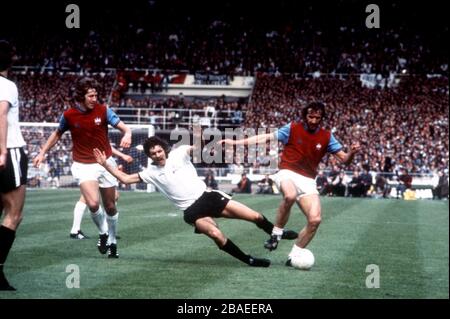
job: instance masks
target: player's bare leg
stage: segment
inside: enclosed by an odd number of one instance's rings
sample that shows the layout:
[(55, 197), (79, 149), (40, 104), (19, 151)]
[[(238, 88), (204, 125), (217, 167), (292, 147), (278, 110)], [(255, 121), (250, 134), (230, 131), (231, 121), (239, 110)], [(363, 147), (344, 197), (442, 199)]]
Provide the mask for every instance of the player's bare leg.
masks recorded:
[(18, 228), (22, 219), (22, 212), (24, 205), (26, 189), (25, 185), (21, 185), (21, 186), (10, 192), (1, 194), (1, 198), (3, 205), (4, 217), (2, 222), (2, 226), (6, 227), (14, 231)]
[(290, 260), (292, 255), (297, 251), (306, 247), (314, 237), (321, 222), (321, 211), (320, 198), (318, 194), (312, 194), (303, 196), (298, 199), (297, 203), (301, 210), (305, 215), (307, 220), (307, 224), (299, 233), (299, 235), (289, 254), (288, 259), (286, 263), (287, 266), (291, 266)]
[(211, 238), (216, 244), (219, 248), (234, 257), (251, 266), (258, 267), (268, 267), (270, 264), (270, 260), (264, 259), (255, 258), (242, 252), (236, 245), (221, 232), (214, 220), (210, 217), (204, 217), (196, 220), (195, 222), (195, 226), (198, 232), (202, 233)]
[(211, 238), (216, 244), (219, 248), (223, 247), (226, 243), (227, 239), (223, 234), (218, 227), (218, 226), (214, 220), (210, 217), (204, 217), (196, 220), (195, 225), (195, 226), (198, 232), (202, 233)]
[[(83, 195), (81, 195), (79, 199), (74, 208), (74, 210), (73, 214), (74, 214), (72, 227), (70, 233), (70, 238), (75, 239), (88, 239), (89, 237), (84, 234), (81, 229), (81, 224), (83, 217), (85, 211), (87, 207), (86, 200), (85, 200)], [(116, 188), (115, 194), (115, 198), (116, 206), (117, 208), (117, 202), (119, 198), (119, 193), (117, 189)], [(116, 233), (116, 239), (121, 239), (117, 235), (117, 230)], [(119, 214), (118, 210), (116, 214)]]
[(100, 191), (103, 203), (106, 213), (106, 219), (108, 226), (108, 237), (107, 244), (109, 248), (109, 252), (108, 257), (111, 258), (118, 258), (117, 247), (117, 240), (116, 235), (118, 219), (118, 215), (117, 211), (115, 198), (116, 198), (116, 187), (109, 187), (107, 188), (100, 188)]
[(3, 266), (6, 260), (15, 238), (15, 233), (22, 220), (22, 213), (24, 205), (26, 189), (25, 185), (23, 185), (10, 192), (1, 194), (1, 206), (4, 216), (0, 230), (0, 290), (16, 290), (8, 282), (3, 271)]
[(221, 215), (226, 218), (239, 219), (245, 220), (256, 224), (260, 223), (264, 221), (263, 215), (246, 206), (243, 204), (233, 200), (230, 200), (227, 204)]
[(319, 195), (315, 194), (300, 197), (297, 203), (300, 208), (305, 215), (307, 220), (307, 224), (300, 232), (297, 240), (296, 245), (301, 248), (305, 248), (314, 237), (321, 222), (321, 207)]
[(93, 181), (85, 181), (80, 184), (80, 190), (83, 197), (91, 213), (94, 213), (98, 211), (100, 207), (100, 198), (98, 190), (99, 190), (99, 185), (97, 181), (91, 180)]
[(281, 182), (280, 189), (283, 195), (283, 198), (279, 205), (277, 213), (275, 222), (275, 226), (280, 228), (284, 228), (289, 218), (292, 206), (296, 202), (297, 196), (297, 190), (294, 184), (291, 180), (285, 180)]
[(102, 199), (103, 205), (105, 209), (107, 215), (112, 216), (113, 216), (117, 213), (116, 202), (115, 200), (116, 196), (116, 188), (114, 187), (109, 187), (107, 188), (100, 188), (100, 192)]
[(295, 239), (298, 234), (292, 231), (284, 231), (284, 227), (287, 223), (290, 215), (291, 209), (297, 198), (297, 190), (294, 184), (291, 180), (285, 180), (280, 183), (280, 189), (283, 195), (283, 198), (279, 205), (277, 213), (274, 227), (271, 234), (271, 237), (265, 242), (264, 247), (271, 251), (276, 249), (278, 245), (279, 239)]
[(233, 200), (230, 200), (223, 211), (221, 215), (224, 217), (229, 218), (240, 219), (252, 222), (256, 224), (260, 228), (268, 234), (271, 235), (273, 230), (274, 225), (264, 216), (243, 204)]

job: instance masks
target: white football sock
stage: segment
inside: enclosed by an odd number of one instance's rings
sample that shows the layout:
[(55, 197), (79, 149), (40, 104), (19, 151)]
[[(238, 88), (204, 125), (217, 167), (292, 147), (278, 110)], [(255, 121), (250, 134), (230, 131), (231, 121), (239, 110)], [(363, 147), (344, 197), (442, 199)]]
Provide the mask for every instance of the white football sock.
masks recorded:
[(71, 231), (72, 234), (76, 234), (81, 228), (81, 224), (84, 213), (87, 206), (86, 203), (84, 203), (80, 201), (78, 201), (75, 206), (73, 214), (73, 223)]
[(272, 231), (272, 235), (274, 235), (278, 236), (278, 237), (280, 240), (283, 233), (283, 228), (280, 228), (276, 226), (274, 226)]
[(91, 216), (93, 220), (99, 231), (99, 234), (103, 234), (107, 233), (108, 229), (108, 226), (106, 221), (105, 214), (103, 211), (101, 206), (100, 206), (98, 211), (94, 213), (91, 212)]
[[(115, 234), (117, 240), (118, 231), (118, 227), (116, 224), (116, 229)], [(117, 216), (117, 221), (119, 217), (119, 212), (118, 210), (115, 216)]]
[(109, 237), (108, 235), (108, 240), (107, 244), (116, 244), (116, 235), (118, 220), (118, 213), (117, 213), (113, 216), (107, 215), (106, 218), (108, 226), (108, 231)]

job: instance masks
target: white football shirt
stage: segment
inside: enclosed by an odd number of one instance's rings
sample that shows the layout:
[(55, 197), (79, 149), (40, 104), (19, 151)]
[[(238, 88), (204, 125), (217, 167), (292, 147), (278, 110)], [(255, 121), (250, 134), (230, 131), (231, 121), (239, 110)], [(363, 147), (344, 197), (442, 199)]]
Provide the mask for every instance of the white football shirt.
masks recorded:
[(14, 148), (21, 147), (26, 145), (21, 132), (19, 124), (19, 109), (18, 92), (17, 87), (15, 83), (1, 76), (0, 77), (0, 101), (5, 101), (9, 103), (10, 107), (8, 111), (7, 120), (8, 124), (7, 139), (7, 148)]
[(170, 152), (164, 167), (152, 165), (139, 173), (140, 178), (146, 183), (154, 185), (172, 202), (181, 210), (185, 210), (190, 206), (203, 194), (206, 189), (206, 185), (198, 176), (195, 168), (190, 161), (190, 157), (187, 151), (189, 146), (183, 145)]

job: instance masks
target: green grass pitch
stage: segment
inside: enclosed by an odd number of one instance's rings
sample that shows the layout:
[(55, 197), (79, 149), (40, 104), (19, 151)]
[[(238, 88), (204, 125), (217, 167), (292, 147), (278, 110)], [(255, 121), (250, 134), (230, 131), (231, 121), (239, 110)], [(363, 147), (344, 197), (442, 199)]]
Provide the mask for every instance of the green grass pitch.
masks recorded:
[[(81, 229), (92, 238), (85, 240), (72, 240), (68, 236), (72, 221), (72, 209), (80, 193), (75, 190), (28, 190), (24, 218), (5, 267), (5, 273), (18, 292), (0, 292), (0, 299), (7, 298), (84, 298), (204, 299), (209, 298), (313, 299), (320, 298), (449, 298), (449, 207), (446, 201), (419, 201), (322, 198), (323, 221), (316, 236), (308, 248), (313, 251), (317, 262), (310, 271), (300, 271), (283, 265), (294, 242), (282, 241), (276, 251), (268, 252), (262, 247), (267, 235), (250, 222), (222, 219), (217, 220), (223, 232), (246, 252), (255, 256), (271, 258), (272, 264), (269, 268), (251, 268), (219, 250), (207, 236), (194, 234), (192, 227), (184, 223), (181, 212), (159, 194), (122, 192), (118, 207), (120, 212), (119, 233), (122, 238), (118, 242), (120, 259), (111, 260), (100, 254), (96, 247), (97, 235), (89, 214), (85, 214)], [(235, 199), (264, 214), (273, 221), (280, 196), (253, 195), (249, 196), (235, 196)], [(68, 265), (78, 265), (80, 273), (80, 288), (68, 288), (65, 281), (71, 273), (66, 271)], [(370, 274), (365, 267), (374, 264), (379, 268), (379, 288), (366, 288), (366, 279)], [(305, 219), (297, 207), (293, 207), (288, 228), (299, 230), (305, 223)]]

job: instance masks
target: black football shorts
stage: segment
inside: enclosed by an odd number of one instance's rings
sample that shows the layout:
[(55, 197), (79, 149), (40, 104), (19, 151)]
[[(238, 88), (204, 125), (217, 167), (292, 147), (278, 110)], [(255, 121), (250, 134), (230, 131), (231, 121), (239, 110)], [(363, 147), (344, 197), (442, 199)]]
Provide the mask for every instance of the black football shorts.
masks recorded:
[(184, 221), (189, 224), (193, 225), (197, 219), (204, 217), (219, 217), (231, 198), (230, 196), (223, 192), (216, 190), (206, 191), (190, 206), (184, 211)]
[(0, 171), (0, 193), (7, 193), (27, 183), (28, 161), (28, 157), (25, 152), (23, 148), (9, 148), (8, 150), (6, 168), (1, 170)]

